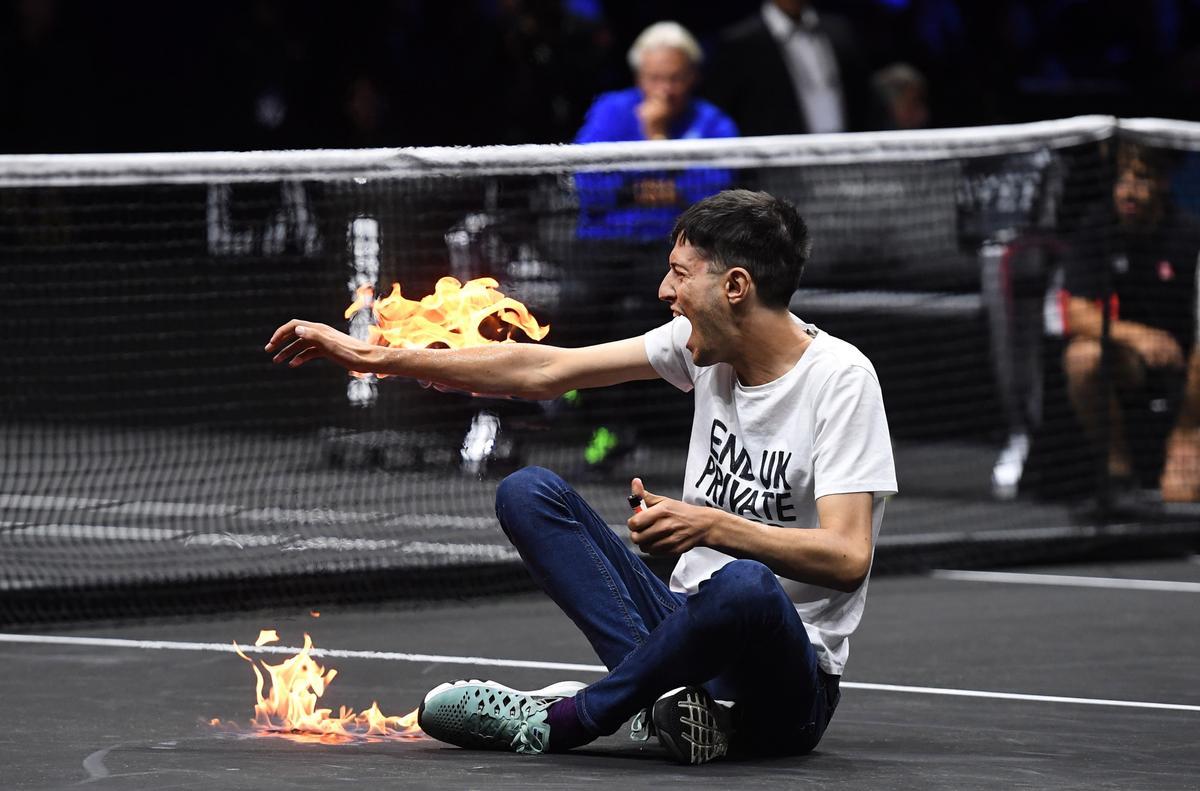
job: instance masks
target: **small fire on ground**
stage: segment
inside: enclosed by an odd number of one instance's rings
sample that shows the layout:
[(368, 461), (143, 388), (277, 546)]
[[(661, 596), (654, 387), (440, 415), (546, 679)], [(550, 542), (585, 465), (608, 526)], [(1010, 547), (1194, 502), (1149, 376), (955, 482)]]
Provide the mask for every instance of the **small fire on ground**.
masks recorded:
[(344, 311), (347, 319), (364, 309), (370, 308), (373, 322), (368, 328), (368, 342), (378, 345), (415, 349), (441, 345), (450, 348), (460, 348), (512, 341), (517, 329), (535, 341), (543, 339), (549, 331), (549, 326), (540, 325), (524, 304), (499, 292), (496, 279), (484, 277), (462, 283), (454, 277), (443, 277), (435, 283), (434, 293), (417, 300), (403, 298), (399, 283), (393, 283), (389, 296), (376, 298), (373, 286), (363, 285), (357, 289), (355, 301)]
[[(337, 669), (325, 669), (311, 657), (313, 646), (310, 636), (305, 633), (303, 649), (279, 664), (270, 664), (260, 659), (256, 662), (248, 657), (235, 641), (234, 646), (238, 655), (251, 664), (256, 680), (254, 716), (246, 728), (251, 734), (284, 737), (295, 741), (330, 743), (424, 738), (424, 734), (417, 724), (417, 710), (401, 717), (382, 714), (376, 702), (363, 712), (357, 713), (343, 705), (335, 715), (331, 708), (318, 708), (318, 703), (337, 674)], [(262, 646), (280, 640), (275, 630), (262, 630), (254, 646)], [(243, 730), (235, 722), (212, 719), (210, 725)], [(264, 697), (268, 677), (271, 684)]]

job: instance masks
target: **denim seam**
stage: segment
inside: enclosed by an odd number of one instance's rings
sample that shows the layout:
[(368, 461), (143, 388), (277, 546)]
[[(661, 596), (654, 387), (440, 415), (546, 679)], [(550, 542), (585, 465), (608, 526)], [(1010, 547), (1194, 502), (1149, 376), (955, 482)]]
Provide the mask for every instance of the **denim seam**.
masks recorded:
[[(635, 643), (639, 645), (643, 642), (642, 636), (639, 632), (630, 614), (629, 609), (619, 594), (617, 587), (611, 575), (597, 553), (596, 549), (588, 539), (585, 530), (582, 525), (575, 521), (574, 533), (585, 549), (592, 558), (598, 571), (602, 574), (610, 593), (620, 609), (630, 635)], [(566, 509), (565, 496), (571, 492), (558, 491), (556, 493)]]
[[(682, 605), (678, 600), (674, 599), (667, 601), (660, 597), (657, 590), (651, 586), (649, 591), (653, 598), (657, 601), (671, 614)], [(644, 580), (648, 581), (642, 568), (635, 566), (632, 570)]]

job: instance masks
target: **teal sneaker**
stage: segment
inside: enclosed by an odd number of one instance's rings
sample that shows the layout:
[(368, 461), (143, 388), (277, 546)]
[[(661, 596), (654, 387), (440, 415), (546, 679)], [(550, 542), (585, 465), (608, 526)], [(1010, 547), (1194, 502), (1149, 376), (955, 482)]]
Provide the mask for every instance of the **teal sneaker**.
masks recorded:
[(556, 701), (572, 696), (587, 685), (573, 681), (560, 682), (538, 690), (520, 691), (489, 681), (470, 680), (441, 684), (427, 693), (418, 711), (418, 724), (427, 735), (444, 742), (469, 749), (509, 750), (520, 753), (539, 754), (548, 749), (550, 727), (546, 720), (546, 710)]
[(729, 707), (716, 701), (701, 687), (681, 687), (664, 694), (656, 701), (651, 710), (651, 722), (660, 742), (674, 760), (682, 764), (703, 764), (727, 755), (732, 729), (732, 719)]

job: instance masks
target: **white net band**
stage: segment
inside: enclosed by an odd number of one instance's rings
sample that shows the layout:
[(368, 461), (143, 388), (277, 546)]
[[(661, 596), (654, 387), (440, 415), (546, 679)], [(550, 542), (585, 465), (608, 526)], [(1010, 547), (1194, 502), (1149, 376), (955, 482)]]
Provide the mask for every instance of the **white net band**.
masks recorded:
[(1125, 122), (1110, 116), (1083, 116), (1075, 118), (1026, 124), (933, 130), (743, 138), (603, 143), (584, 145), (540, 145), (285, 151), (72, 155), (0, 155), (0, 187), (61, 186), (107, 186), (149, 184), (236, 183), (288, 180), (329, 181), (356, 179), (397, 179), (440, 176), (511, 175), (602, 170), (676, 169), (684, 165), (742, 168), (932, 161), (1024, 153), (1046, 148), (1057, 149), (1108, 139), (1130, 122), (1142, 134), (1187, 137), (1191, 146), (1200, 146), (1200, 124), (1142, 120)]

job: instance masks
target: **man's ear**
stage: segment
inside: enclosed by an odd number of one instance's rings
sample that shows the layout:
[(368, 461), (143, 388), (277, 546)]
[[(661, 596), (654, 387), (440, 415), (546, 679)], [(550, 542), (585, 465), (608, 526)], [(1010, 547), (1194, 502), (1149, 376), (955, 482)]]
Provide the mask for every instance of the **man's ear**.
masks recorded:
[(741, 267), (733, 267), (725, 272), (725, 292), (730, 304), (737, 304), (747, 300), (754, 288), (753, 281), (748, 271)]

